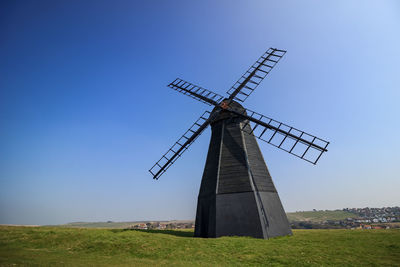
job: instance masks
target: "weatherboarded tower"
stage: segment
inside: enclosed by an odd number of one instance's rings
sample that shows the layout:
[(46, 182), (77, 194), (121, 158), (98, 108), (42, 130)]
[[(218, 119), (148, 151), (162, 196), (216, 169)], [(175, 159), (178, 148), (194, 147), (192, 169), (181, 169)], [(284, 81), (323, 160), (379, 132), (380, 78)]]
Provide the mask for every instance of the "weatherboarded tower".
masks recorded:
[[(267, 238), (291, 234), (290, 226), (278, 195), (256, 140), (250, 129), (250, 125), (241, 117), (227, 111), (220, 114), (211, 124), (212, 132), (207, 159), (202, 179), (198, 200), (195, 229), (195, 237), (242, 236), (250, 236), (258, 238)], [(230, 105), (245, 112), (241, 105), (233, 101)], [(241, 130), (244, 125), (247, 129)]]

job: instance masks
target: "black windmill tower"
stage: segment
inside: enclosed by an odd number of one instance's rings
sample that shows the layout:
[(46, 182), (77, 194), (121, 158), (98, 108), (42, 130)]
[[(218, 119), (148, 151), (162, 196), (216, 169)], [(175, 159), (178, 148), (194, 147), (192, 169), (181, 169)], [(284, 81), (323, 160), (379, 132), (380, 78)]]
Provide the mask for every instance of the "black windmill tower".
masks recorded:
[(322, 154), (327, 151), (328, 142), (317, 137), (245, 108), (240, 103), (244, 102), (284, 55), (286, 51), (274, 48), (270, 48), (253, 64), (227, 92), (227, 98), (178, 78), (167, 86), (204, 103), (214, 107), (211, 112), (206, 111), (161, 158), (149, 171), (157, 180), (189, 147), (208, 125), (211, 125), (212, 133), (198, 199), (195, 227), (195, 236), (199, 237), (240, 236), (250, 236), (263, 239), (291, 234), (289, 223), (257, 142), (257, 138), (311, 163), (316, 164)]

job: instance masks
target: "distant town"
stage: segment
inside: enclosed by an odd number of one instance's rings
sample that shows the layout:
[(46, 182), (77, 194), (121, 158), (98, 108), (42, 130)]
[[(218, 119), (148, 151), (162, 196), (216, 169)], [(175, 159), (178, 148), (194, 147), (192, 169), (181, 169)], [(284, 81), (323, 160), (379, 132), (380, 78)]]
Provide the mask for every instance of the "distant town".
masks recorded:
[[(298, 221), (294, 220), (290, 222), (293, 229), (338, 229), (342, 228), (349, 229), (379, 229), (400, 228), (400, 207), (367, 208), (345, 208), (341, 210), (336, 210), (341, 216), (349, 214), (349, 217), (339, 219), (337, 218), (318, 220), (308, 220)], [(312, 212), (324, 212), (315, 210)]]
[(133, 229), (152, 230), (162, 230), (183, 229), (194, 229), (194, 221), (190, 222), (182, 222), (176, 221), (178, 222), (153, 222), (141, 223), (135, 224), (127, 228), (129, 229)]

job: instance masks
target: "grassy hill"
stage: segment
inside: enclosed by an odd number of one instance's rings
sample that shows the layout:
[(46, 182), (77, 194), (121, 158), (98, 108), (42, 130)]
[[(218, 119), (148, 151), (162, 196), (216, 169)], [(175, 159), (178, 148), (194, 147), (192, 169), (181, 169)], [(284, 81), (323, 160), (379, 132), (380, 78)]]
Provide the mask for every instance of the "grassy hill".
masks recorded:
[(212, 239), (193, 238), (193, 231), (149, 231), (114, 229), (96, 229), (48, 227), (21, 227), (1, 226), (0, 231), (0, 265), (69, 265), (74, 266), (91, 265), (98, 266), (133, 265), (148, 266), (173, 265), (182, 266), (239, 265), (258, 266), (262, 265), (283, 266), (319, 266), (323, 265), (350, 266), (399, 266), (400, 252), (400, 230), (295, 230), (293, 236), (281, 237), (268, 240), (240, 237), (227, 237)]
[(342, 220), (348, 218), (356, 218), (357, 216), (356, 214), (340, 210), (336, 210), (332, 211), (328, 210), (329, 211), (304, 211), (287, 213), (287, 218), (288, 216), (289, 221), (299, 221), (316, 222), (320, 222), (328, 220)]

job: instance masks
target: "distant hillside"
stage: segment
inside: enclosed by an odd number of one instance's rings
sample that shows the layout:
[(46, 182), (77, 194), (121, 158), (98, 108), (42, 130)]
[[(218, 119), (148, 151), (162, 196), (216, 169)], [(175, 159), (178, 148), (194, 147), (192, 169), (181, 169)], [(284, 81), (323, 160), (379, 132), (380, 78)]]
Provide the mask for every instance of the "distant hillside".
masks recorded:
[(64, 227), (69, 227), (88, 228), (115, 228), (117, 229), (122, 228), (120, 229), (126, 228), (136, 223), (142, 223), (140, 222), (71, 222), (73, 223), (69, 223), (61, 225), (57, 225), (57, 226)]
[(287, 213), (287, 216), (290, 222), (295, 221), (319, 222), (325, 221), (328, 220), (342, 220), (348, 218), (354, 218), (358, 216), (356, 214), (340, 210), (335, 210), (333, 211), (307, 211), (293, 212)]
[[(128, 228), (135, 224), (142, 223), (154, 222), (156, 221), (142, 221), (122, 222), (113, 222), (109, 221), (111, 222), (75, 222), (59, 225), (54, 225), (57, 227), (66, 227), (87, 228), (108, 228), (121, 229)], [(156, 222), (164, 223), (190, 223), (195, 221), (191, 220), (173, 220), (171, 221), (158, 221)]]
[[(358, 216), (356, 214), (340, 210), (336, 210), (332, 211), (307, 211), (293, 212), (287, 213), (288, 218), (290, 222), (296, 221), (317, 222), (322, 222), (328, 220), (342, 220), (348, 218), (354, 218)], [(75, 222), (59, 225), (56, 226), (61, 227), (66, 227), (89, 228), (110, 228), (121, 229), (128, 228), (136, 224), (141, 223), (156, 222), (154, 221), (143, 221), (121, 222), (113, 222)], [(194, 223), (194, 220), (173, 220), (171, 221), (157, 221), (163, 223)]]

